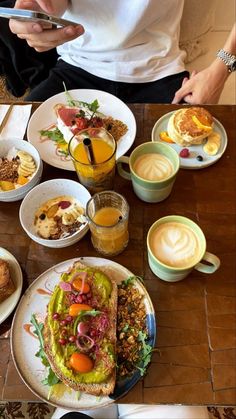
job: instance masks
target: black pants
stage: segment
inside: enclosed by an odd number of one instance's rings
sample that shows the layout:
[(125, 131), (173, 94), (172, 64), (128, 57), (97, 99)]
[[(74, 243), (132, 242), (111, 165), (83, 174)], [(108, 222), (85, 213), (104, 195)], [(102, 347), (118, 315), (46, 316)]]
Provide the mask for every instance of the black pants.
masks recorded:
[(181, 73), (169, 76), (157, 81), (144, 83), (126, 83), (107, 80), (93, 75), (81, 69), (66, 63), (62, 60), (59, 60), (54, 68), (52, 68), (49, 74), (49, 77), (32, 90), (25, 100), (34, 101), (43, 101), (56, 94), (64, 91), (63, 82), (65, 83), (67, 90), (76, 89), (95, 89), (105, 91), (112, 94), (127, 103), (171, 103), (175, 93), (181, 86), (183, 78), (189, 75), (188, 71), (181, 72)]

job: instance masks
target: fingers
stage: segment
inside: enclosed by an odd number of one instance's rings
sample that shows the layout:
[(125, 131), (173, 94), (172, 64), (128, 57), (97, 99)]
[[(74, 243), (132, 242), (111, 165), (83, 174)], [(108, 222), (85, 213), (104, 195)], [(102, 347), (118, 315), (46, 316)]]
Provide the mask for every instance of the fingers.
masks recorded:
[(190, 92), (185, 89), (186, 81), (185, 84), (176, 92), (174, 97), (172, 101), (172, 104), (178, 104), (183, 98), (184, 97)]
[(54, 9), (53, 4), (51, 0), (36, 0), (41, 9), (48, 13), (48, 14), (52, 14), (54, 13)]
[(54, 10), (52, 1), (50, 0), (17, 0), (14, 7), (17, 8), (26, 9), (37, 10), (41, 10), (49, 14), (53, 14)]
[(193, 70), (190, 76), (190, 78), (194, 77), (197, 73), (197, 70)]
[(83, 34), (84, 28), (80, 25), (75, 26), (68, 26), (63, 28), (57, 29), (51, 29), (47, 30), (47, 29), (43, 30), (40, 36), (36, 33), (24, 33), (18, 34), (18, 38), (26, 40), (29, 46), (33, 47), (36, 51), (41, 52), (47, 51), (60, 45), (64, 43), (72, 40)]
[(182, 86), (189, 80), (188, 77), (185, 77), (182, 82)]

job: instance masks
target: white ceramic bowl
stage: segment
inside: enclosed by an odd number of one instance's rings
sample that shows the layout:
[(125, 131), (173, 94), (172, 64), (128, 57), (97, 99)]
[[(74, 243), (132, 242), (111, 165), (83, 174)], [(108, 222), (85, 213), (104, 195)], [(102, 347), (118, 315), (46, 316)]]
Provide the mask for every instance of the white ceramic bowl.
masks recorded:
[(42, 183), (33, 188), (25, 197), (21, 204), (19, 212), (19, 216), (22, 227), (30, 238), (41, 245), (52, 248), (61, 248), (69, 246), (77, 242), (85, 235), (89, 228), (88, 223), (83, 224), (77, 232), (70, 236), (60, 239), (55, 240), (43, 239), (37, 235), (34, 226), (34, 219), (36, 211), (40, 208), (40, 206), (49, 200), (56, 197), (66, 195), (72, 196), (79, 201), (84, 209), (86, 208), (86, 203), (91, 197), (91, 196), (87, 189), (78, 182), (66, 179), (53, 179)]
[(24, 140), (14, 139), (10, 139), (4, 140), (4, 139), (0, 141), (0, 157), (5, 157), (10, 149), (14, 147), (19, 150), (26, 151), (34, 158), (37, 168), (32, 178), (29, 182), (24, 185), (20, 186), (19, 188), (8, 191), (0, 191), (0, 201), (5, 202), (10, 202), (17, 201), (23, 199), (28, 192), (36, 185), (39, 183), (42, 175), (43, 167), (42, 161), (38, 152), (36, 148), (30, 143)]

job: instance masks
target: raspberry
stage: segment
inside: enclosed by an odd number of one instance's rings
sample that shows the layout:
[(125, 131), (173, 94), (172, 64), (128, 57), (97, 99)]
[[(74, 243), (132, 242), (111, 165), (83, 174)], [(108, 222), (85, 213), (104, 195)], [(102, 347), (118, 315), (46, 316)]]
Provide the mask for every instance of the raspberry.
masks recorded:
[(183, 148), (180, 152), (179, 154), (181, 156), (179, 157), (186, 158), (188, 157), (190, 153), (189, 154), (189, 149), (187, 148)]
[(69, 201), (60, 201), (58, 204), (58, 205), (61, 209), (65, 209), (69, 207), (70, 205), (71, 207), (71, 202)]

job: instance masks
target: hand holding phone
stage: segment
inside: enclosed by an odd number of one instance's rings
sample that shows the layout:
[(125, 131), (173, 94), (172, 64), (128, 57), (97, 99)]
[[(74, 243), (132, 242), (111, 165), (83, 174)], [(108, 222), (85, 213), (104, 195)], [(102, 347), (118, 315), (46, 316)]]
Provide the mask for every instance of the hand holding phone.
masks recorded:
[(11, 31), (21, 39), (25, 40), (28, 44), (38, 52), (44, 52), (57, 47), (65, 43), (75, 39), (84, 33), (84, 29), (82, 25), (68, 20), (49, 15), (43, 12), (13, 8), (0, 7), (0, 17), (2, 17), (10, 19), (9, 27)]

